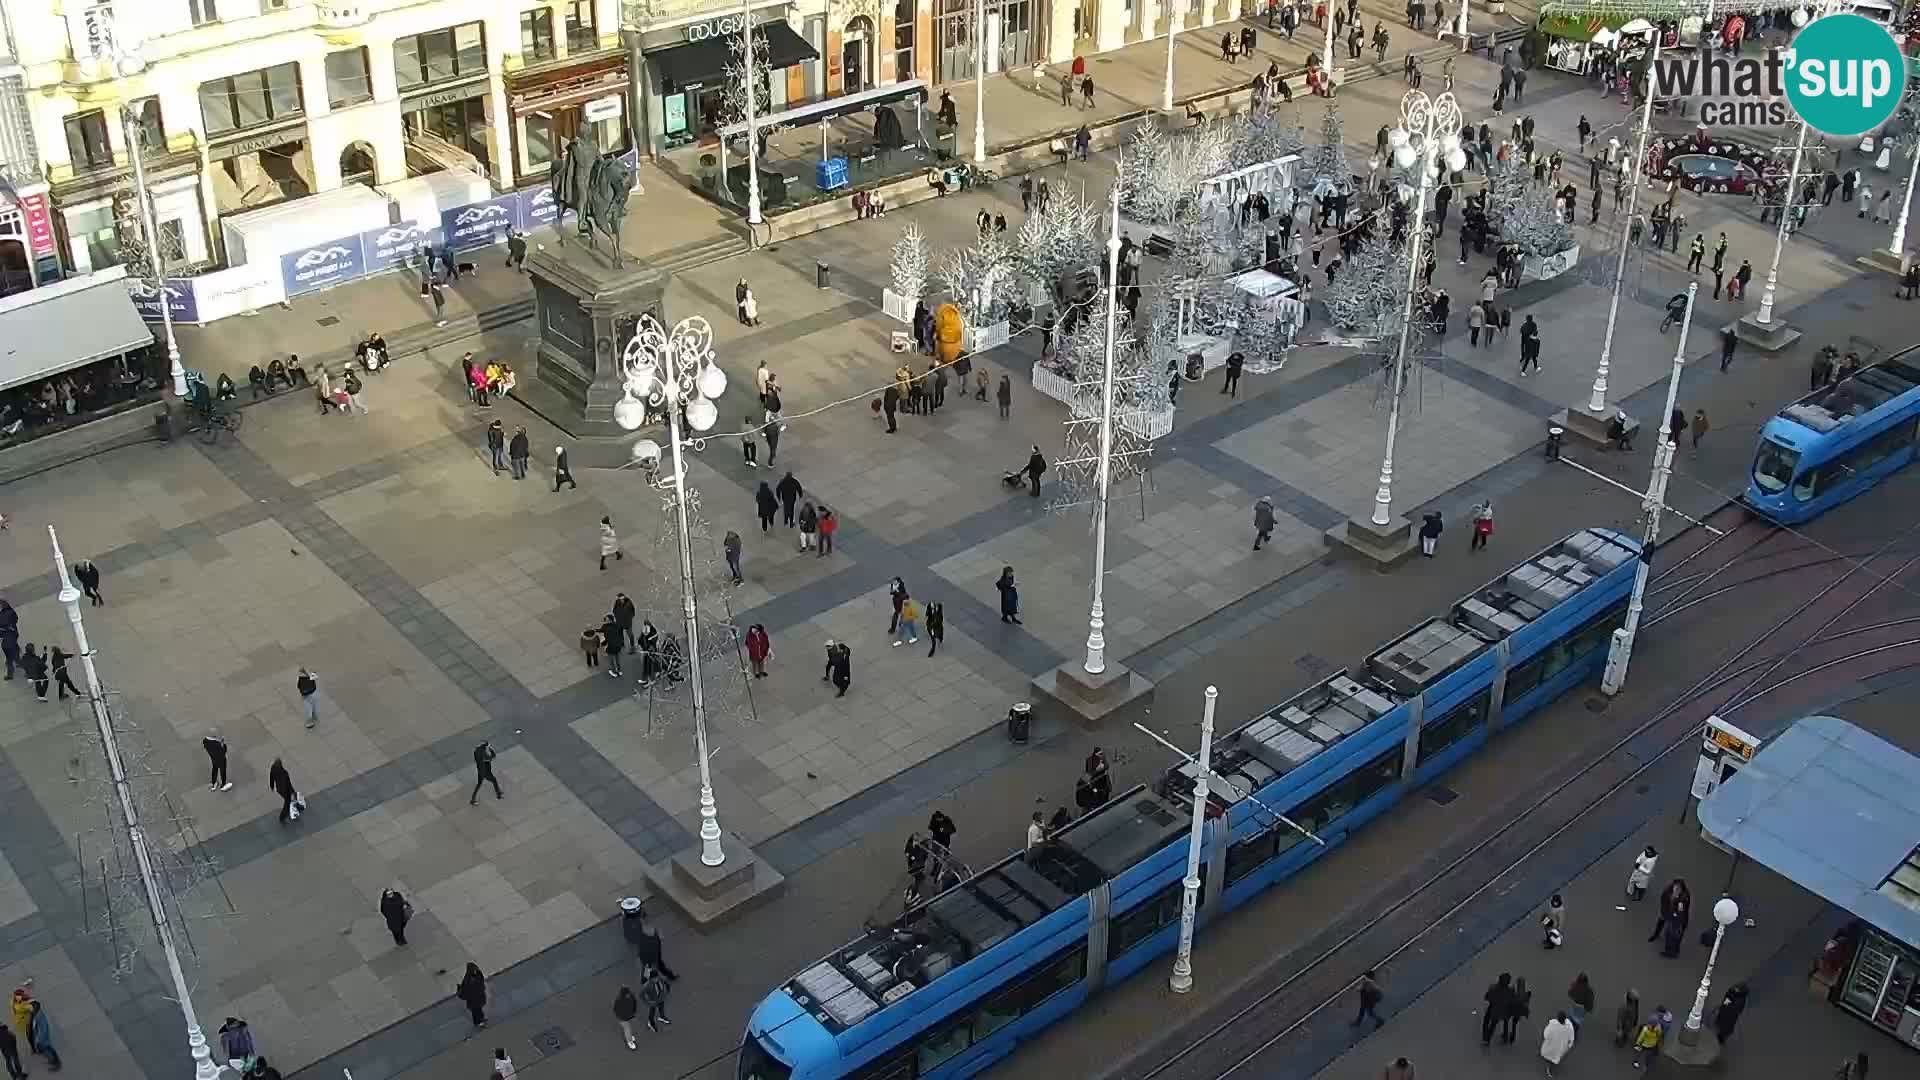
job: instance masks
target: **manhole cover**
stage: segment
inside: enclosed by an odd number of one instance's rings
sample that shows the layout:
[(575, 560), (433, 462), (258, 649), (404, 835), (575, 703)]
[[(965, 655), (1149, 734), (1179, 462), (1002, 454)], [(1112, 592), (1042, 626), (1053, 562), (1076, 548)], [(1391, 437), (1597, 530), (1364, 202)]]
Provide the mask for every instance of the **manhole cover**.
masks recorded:
[(340, 320), (337, 316), (329, 315), (318, 319), (317, 324), (324, 327), (330, 327), (339, 324)]
[(529, 1041), (543, 1056), (549, 1056), (565, 1050), (573, 1046), (575, 1041), (561, 1028), (556, 1026), (544, 1029), (532, 1035)]
[(1427, 798), (1436, 805), (1445, 806), (1458, 799), (1458, 793), (1450, 788), (1443, 785), (1435, 785), (1428, 787), (1425, 793)]
[(1584, 704), (1588, 712), (1595, 713), (1600, 713), (1606, 711), (1610, 704), (1610, 699), (1603, 697), (1593, 697), (1586, 700)]
[(1329, 662), (1315, 654), (1308, 653), (1296, 658), (1295, 665), (1310, 676), (1316, 676), (1330, 667)]

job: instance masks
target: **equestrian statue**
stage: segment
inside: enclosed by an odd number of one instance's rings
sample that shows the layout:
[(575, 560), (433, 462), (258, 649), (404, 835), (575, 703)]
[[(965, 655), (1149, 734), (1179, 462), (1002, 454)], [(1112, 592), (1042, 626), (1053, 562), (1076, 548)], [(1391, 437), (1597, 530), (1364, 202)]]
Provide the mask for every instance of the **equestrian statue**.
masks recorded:
[(618, 158), (602, 155), (589, 130), (584, 130), (568, 144), (564, 154), (556, 158), (550, 169), (550, 182), (558, 213), (555, 219), (556, 240), (564, 245), (564, 216), (570, 210), (576, 215), (578, 237), (583, 239), (590, 251), (597, 251), (593, 234), (598, 231), (611, 239), (614, 268), (624, 268), (621, 234), (628, 199), (633, 186), (632, 171)]

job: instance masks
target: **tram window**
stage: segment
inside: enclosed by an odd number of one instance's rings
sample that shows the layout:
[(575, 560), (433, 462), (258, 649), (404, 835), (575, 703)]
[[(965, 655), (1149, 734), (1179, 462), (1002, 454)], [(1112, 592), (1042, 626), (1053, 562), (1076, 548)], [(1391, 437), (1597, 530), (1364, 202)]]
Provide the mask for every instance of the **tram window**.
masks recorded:
[(1510, 703), (1538, 686), (1542, 676), (1543, 660), (1541, 656), (1537, 655), (1508, 672), (1503, 698)]
[(1274, 858), (1277, 853), (1276, 847), (1277, 827), (1269, 827), (1265, 831), (1231, 845), (1226, 855), (1225, 872), (1225, 882), (1230, 885), (1240, 880), (1257, 868)]
[(1303, 827), (1317, 834), (1361, 803), (1399, 778), (1403, 752), (1397, 746), (1358, 768), (1304, 804), (1294, 817)]
[(851, 1074), (850, 1080), (913, 1080), (916, 1051), (911, 1047), (906, 1047), (894, 1051)]
[[(1116, 958), (1155, 932), (1179, 920), (1183, 899), (1183, 884), (1177, 880), (1138, 906), (1113, 920), (1109, 929), (1108, 958)], [(1206, 878), (1204, 868), (1201, 874), (1202, 888), (1196, 900), (1197, 905), (1204, 902), (1204, 885)]]
[(1078, 945), (1062, 953), (1019, 982), (1003, 989), (985, 1001), (973, 1018), (973, 1041), (979, 1042), (1014, 1020), (1037, 1007), (1056, 994), (1078, 983), (1085, 975), (1087, 952), (1085, 945)]
[(1434, 723), (1424, 728), (1419, 737), (1417, 763), (1423, 764), (1436, 754), (1459, 741), (1484, 721), (1490, 699), (1490, 691), (1483, 691), (1451, 710)]
[(1570, 651), (1572, 656), (1580, 656), (1605, 645), (1613, 632), (1624, 619), (1625, 601), (1610, 607), (1589, 621), (1573, 634), (1570, 640)]
[(994, 1032), (1019, 1018), (1021, 1012), (1015, 992), (1016, 987), (987, 999), (973, 1018), (973, 1037), (976, 1041), (985, 1039)]
[(966, 1050), (971, 1044), (971, 1026), (965, 1019), (922, 1040), (916, 1047), (917, 1074), (925, 1075)]
[(1757, 486), (1768, 493), (1778, 493), (1786, 488), (1794, 475), (1800, 459), (1800, 452), (1766, 439), (1761, 445), (1753, 467), (1753, 477)]
[(1822, 478), (1827, 469), (1823, 468), (1811, 468), (1797, 475), (1794, 479), (1792, 491), (1795, 498), (1803, 501), (1811, 499), (1823, 488)]

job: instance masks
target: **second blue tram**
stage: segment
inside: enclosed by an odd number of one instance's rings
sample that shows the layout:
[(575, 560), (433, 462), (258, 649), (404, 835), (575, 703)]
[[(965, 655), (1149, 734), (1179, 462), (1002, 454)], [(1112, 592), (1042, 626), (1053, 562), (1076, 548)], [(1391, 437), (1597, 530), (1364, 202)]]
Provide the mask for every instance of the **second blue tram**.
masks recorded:
[(1913, 461), (1920, 407), (1920, 346), (1911, 346), (1789, 404), (1764, 425), (1742, 502), (1765, 518), (1784, 524), (1800, 524), (1862, 493)]
[[(1021, 1041), (1173, 948), (1180, 921), (1194, 766), (1184, 763), (1070, 824), (1037, 849), (1008, 857), (821, 959), (764, 998), (750, 1019), (739, 1058), (739, 1080), (904, 1080), (969, 1077), (1010, 1052)], [(1199, 907), (1203, 922), (1302, 869), (1385, 809), (1483, 745), (1491, 733), (1522, 719), (1595, 674), (1603, 664), (1610, 636), (1623, 619), (1641, 545), (1620, 533), (1590, 528), (1556, 543), (1369, 656), (1357, 670), (1331, 676), (1214, 743), (1213, 770), (1232, 783), (1212, 788)], [(1308, 842), (1240, 792), (1286, 814), (1326, 844)]]

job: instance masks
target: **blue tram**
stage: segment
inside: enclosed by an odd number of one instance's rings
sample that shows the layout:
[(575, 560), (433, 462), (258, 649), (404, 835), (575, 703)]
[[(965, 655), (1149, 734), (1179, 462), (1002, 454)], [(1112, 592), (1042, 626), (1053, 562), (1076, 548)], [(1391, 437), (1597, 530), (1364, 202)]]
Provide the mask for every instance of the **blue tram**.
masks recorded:
[[(817, 961), (765, 998), (750, 1017), (739, 1060), (739, 1080), (902, 1080), (969, 1077), (1005, 1055), (1024, 1039), (1173, 948), (1178, 932), (1195, 766), (1183, 763), (1080, 818), (1033, 852), (1012, 855)], [(1493, 732), (1518, 721), (1599, 672), (1612, 631), (1622, 623), (1641, 545), (1620, 533), (1589, 528), (1556, 543), (1369, 656), (1359, 670), (1329, 677), (1215, 743), (1213, 769), (1232, 784), (1212, 787), (1198, 915), (1204, 922), (1295, 873), (1381, 812), (1479, 747)], [(1325, 841), (1316, 846), (1242, 795), (1247, 792)]]
[(1920, 358), (1913, 355), (1920, 346), (1911, 346), (1789, 404), (1764, 425), (1742, 502), (1763, 517), (1784, 524), (1804, 523), (1840, 503), (1854, 498), (1913, 460), (1917, 422), (1920, 418)]

